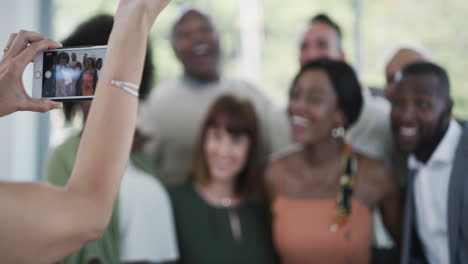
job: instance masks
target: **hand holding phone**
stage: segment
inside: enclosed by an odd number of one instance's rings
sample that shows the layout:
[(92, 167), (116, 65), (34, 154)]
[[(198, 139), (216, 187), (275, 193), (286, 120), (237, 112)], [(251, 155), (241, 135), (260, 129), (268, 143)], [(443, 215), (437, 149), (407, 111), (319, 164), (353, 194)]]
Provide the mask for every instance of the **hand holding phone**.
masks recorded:
[(22, 76), (25, 69), (37, 53), (49, 48), (60, 48), (60, 44), (51, 40), (45, 39), (44, 35), (34, 32), (22, 30), (17, 33), (11, 34), (8, 42), (5, 47), (2, 59), (0, 61), (0, 117), (10, 114), (17, 111), (23, 111), (46, 112), (52, 109), (61, 107), (60, 103), (54, 102), (47, 100), (39, 100), (31, 98), (26, 92), (23, 85)]
[(92, 47), (82, 47), (66, 48), (51, 50), (47, 50), (38, 54), (34, 59), (33, 84), (33, 98), (44, 98), (59, 101), (93, 99), (97, 82), (104, 63), (107, 46), (94, 46)]

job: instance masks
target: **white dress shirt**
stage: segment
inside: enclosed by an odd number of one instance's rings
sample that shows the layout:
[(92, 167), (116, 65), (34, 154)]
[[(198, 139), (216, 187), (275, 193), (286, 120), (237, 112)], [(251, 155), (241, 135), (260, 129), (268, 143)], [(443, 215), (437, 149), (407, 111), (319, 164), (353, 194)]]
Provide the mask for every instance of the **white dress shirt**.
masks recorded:
[(179, 254), (178, 250), (171, 202), (167, 192), (163, 186), (152, 176), (135, 167), (130, 161), (122, 182), (119, 195), (120, 203), (119, 215), (121, 263), (144, 261), (152, 263), (158, 263), (177, 260)]
[(409, 167), (418, 171), (414, 180), (414, 195), (416, 210), (417, 231), (422, 242), (425, 254), (430, 264), (442, 264), (449, 263), (448, 226), (447, 220), (448, 214), (448, 199), (449, 183), (457, 146), (462, 133), (462, 128), (455, 120), (451, 120), (448, 130), (426, 164), (418, 161), (414, 155), (410, 156), (408, 162)]

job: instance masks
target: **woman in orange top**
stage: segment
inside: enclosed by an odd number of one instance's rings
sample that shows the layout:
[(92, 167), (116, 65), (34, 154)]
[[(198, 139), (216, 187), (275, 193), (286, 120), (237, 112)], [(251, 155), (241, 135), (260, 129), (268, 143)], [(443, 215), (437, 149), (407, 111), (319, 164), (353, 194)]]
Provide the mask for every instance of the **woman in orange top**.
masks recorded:
[(374, 207), (379, 206), (381, 210), (385, 224), (395, 240), (399, 241), (401, 207), (399, 189), (396, 179), (385, 167), (383, 162), (374, 160), (354, 152), (344, 140), (345, 130), (357, 120), (362, 106), (361, 88), (353, 70), (344, 62), (321, 59), (304, 66), (293, 81), (288, 108), (292, 139), (298, 144), (294, 149), (278, 157), (268, 165), (267, 178), (272, 204), (274, 241), (282, 263), (291, 264), (325, 263), (330, 264), (366, 264), (370, 261), (372, 226), (372, 212)]

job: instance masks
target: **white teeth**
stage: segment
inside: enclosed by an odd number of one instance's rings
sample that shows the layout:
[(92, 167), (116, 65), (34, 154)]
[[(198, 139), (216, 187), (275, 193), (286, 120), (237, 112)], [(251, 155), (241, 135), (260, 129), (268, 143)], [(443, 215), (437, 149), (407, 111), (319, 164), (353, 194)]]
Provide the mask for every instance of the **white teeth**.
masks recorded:
[(306, 119), (306, 118), (296, 115), (294, 115), (290, 118), (292, 119), (292, 123), (296, 125), (307, 126), (309, 125), (309, 120)]
[(415, 136), (417, 133), (417, 128), (411, 127), (401, 127), (400, 130), (400, 134), (404, 136)]
[(196, 46), (193, 49), (194, 54), (197, 55), (207, 55), (209, 51), (210, 47), (208, 44), (200, 44)]

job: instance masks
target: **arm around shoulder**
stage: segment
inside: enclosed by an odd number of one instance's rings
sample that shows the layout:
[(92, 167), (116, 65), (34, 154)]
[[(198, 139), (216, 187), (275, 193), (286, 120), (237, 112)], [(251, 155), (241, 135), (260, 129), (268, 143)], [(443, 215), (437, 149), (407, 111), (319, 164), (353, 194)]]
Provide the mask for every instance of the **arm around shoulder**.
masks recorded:
[(381, 211), (383, 221), (386, 227), (390, 233), (397, 245), (400, 245), (401, 233), (403, 203), (402, 200), (400, 187), (399, 182), (395, 174), (393, 174), (391, 170), (385, 169), (383, 173), (382, 180), (382, 186), (384, 186), (384, 192), (385, 194), (379, 204)]
[(279, 193), (279, 180), (282, 176), (283, 170), (283, 163), (284, 161), (280, 158), (275, 158), (271, 160), (270, 161), (265, 169), (265, 173), (264, 178), (267, 197), (270, 201), (271, 202)]

